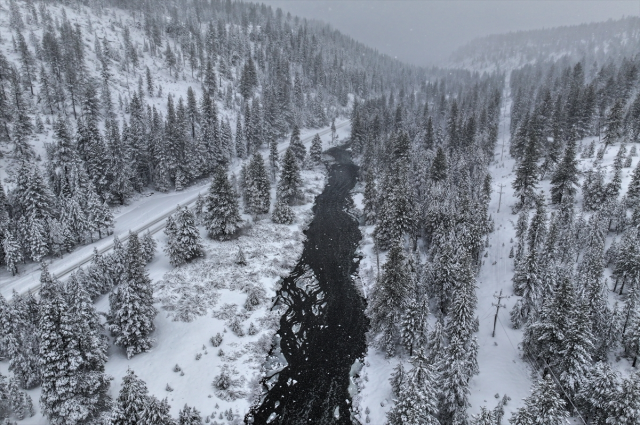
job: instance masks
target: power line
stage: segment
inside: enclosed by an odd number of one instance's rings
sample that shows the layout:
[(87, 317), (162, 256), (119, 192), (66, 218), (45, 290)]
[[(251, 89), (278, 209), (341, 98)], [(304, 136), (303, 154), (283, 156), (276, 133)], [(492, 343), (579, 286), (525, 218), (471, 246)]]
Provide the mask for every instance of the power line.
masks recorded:
[[(562, 391), (568, 401), (571, 405), (583, 424), (587, 424), (586, 420), (584, 419), (564, 388), (546, 360), (542, 359), (547, 369), (558, 386)], [(523, 349), (523, 352), (526, 357), (531, 363), (535, 365), (538, 370), (542, 369), (537, 361), (533, 358), (525, 351)], [(498, 320), (510, 344), (515, 351), (518, 352), (509, 337), (505, 327), (502, 323), (498, 317)]]

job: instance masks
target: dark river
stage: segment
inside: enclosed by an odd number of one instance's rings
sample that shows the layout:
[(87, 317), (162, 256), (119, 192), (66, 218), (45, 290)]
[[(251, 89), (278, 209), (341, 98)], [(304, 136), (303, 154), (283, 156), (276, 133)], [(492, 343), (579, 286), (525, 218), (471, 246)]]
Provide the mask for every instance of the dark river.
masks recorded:
[(358, 168), (351, 160), (350, 153), (341, 147), (335, 147), (326, 152), (336, 159), (330, 166), (328, 184), (317, 198), (313, 208), (314, 218), (306, 233), (307, 238), (301, 258), (292, 272), (284, 281), (277, 295), (278, 302), (286, 306), (286, 311), (281, 318), (279, 331), (281, 351), (288, 364), (277, 376), (277, 380), (259, 406), (255, 406), (246, 418), (247, 423), (260, 424), (351, 424), (351, 398), (348, 391), (350, 368), (357, 359), (363, 357), (366, 349), (365, 333), (369, 323), (364, 313), (366, 302), (356, 289), (352, 276), (359, 266), (356, 252), (361, 236), (356, 219), (346, 211), (352, 203), (350, 191), (356, 184)]

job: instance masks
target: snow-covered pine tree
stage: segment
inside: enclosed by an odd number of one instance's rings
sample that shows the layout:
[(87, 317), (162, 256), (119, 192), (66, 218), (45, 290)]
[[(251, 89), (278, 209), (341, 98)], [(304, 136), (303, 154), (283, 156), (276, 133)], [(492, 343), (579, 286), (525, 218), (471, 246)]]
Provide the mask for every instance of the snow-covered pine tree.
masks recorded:
[(272, 213), (272, 221), (277, 224), (292, 224), (295, 220), (295, 214), (293, 210), (283, 198), (279, 197), (276, 202), (276, 204)]
[(518, 409), (508, 421), (514, 425), (529, 425), (534, 424), (557, 425), (566, 425), (569, 415), (565, 408), (566, 403), (559, 394), (553, 381), (549, 374), (535, 384), (531, 395), (524, 400), (525, 406)]
[(319, 134), (316, 134), (312, 140), (312, 143), (310, 149), (310, 159), (313, 164), (316, 165), (320, 164), (322, 159), (322, 141), (320, 138)]
[(207, 210), (204, 217), (205, 225), (211, 238), (223, 240), (231, 238), (238, 230), (242, 221), (239, 212), (237, 196), (230, 183), (227, 177), (227, 169), (221, 165), (217, 170), (207, 195), (206, 202)]
[(195, 407), (191, 407), (185, 404), (184, 408), (179, 412), (178, 421), (177, 420), (178, 425), (202, 425), (202, 419), (199, 411)]
[(446, 330), (450, 340), (456, 337), (466, 344), (470, 339), (475, 327), (475, 318), (474, 316), (477, 304), (477, 298), (475, 292), (476, 287), (472, 262), (465, 250), (461, 250), (461, 256), (457, 272), (454, 276), (455, 282), (452, 299), (451, 306), (447, 314), (449, 319)]
[(246, 172), (245, 179), (245, 198), (246, 202), (245, 206), (246, 212), (256, 215), (268, 214), (270, 207), (271, 185), (266, 170), (263, 158), (259, 152), (255, 152), (252, 157)]
[(107, 121), (105, 124), (105, 131), (107, 142), (107, 160), (109, 164), (109, 175), (113, 177), (109, 189), (113, 199), (122, 205), (132, 196), (134, 189), (132, 182), (133, 172), (130, 159), (125, 146), (120, 135), (119, 127), (117, 121)]
[(126, 254), (126, 261), (127, 267), (124, 272), (123, 282), (111, 294), (109, 298), (110, 304), (110, 310), (107, 317), (108, 327), (115, 338), (114, 343), (126, 349), (128, 359), (134, 355), (148, 350), (153, 342), (150, 335), (155, 329), (153, 320), (157, 312), (153, 305), (153, 289), (142, 259), (139, 240), (136, 233), (130, 233)]
[(275, 182), (277, 173), (279, 166), (278, 142), (276, 138), (273, 138), (269, 143), (269, 163), (271, 174), (271, 180)]
[(168, 221), (164, 231), (167, 236), (167, 244), (165, 251), (169, 257), (172, 265), (177, 266), (181, 265), (203, 255), (203, 249), (199, 232), (195, 222), (195, 217), (192, 211), (187, 207), (177, 206), (177, 212)]
[(10, 230), (6, 230), (4, 237), (2, 240), (2, 253), (4, 256), (4, 262), (7, 269), (14, 277), (18, 272), (18, 264), (23, 261), (23, 249), (22, 247), (14, 235)]
[(612, 403), (613, 409), (612, 415), (607, 418), (607, 423), (614, 423), (617, 425), (630, 425), (640, 423), (640, 372), (636, 371), (627, 378), (623, 380), (621, 391), (619, 391)]
[(401, 330), (401, 340), (405, 348), (409, 350), (409, 355), (413, 356), (414, 349), (423, 349), (427, 339), (428, 329), (427, 318), (429, 314), (429, 309), (427, 304), (423, 299), (422, 303), (415, 300), (410, 303), (402, 319)]
[(486, 407), (482, 406), (479, 414), (472, 419), (471, 425), (493, 425), (496, 423), (494, 417), (493, 412), (487, 409)]
[(236, 125), (235, 140), (235, 144), (236, 156), (242, 159), (246, 157), (247, 151), (247, 146), (245, 137), (244, 132), (242, 126), (242, 119), (237, 119)]
[(408, 373), (405, 373), (404, 383), (395, 405), (387, 416), (389, 425), (441, 425), (437, 419), (438, 415), (438, 408), (437, 404), (438, 394), (436, 383), (436, 375), (432, 366), (428, 364), (421, 348), (415, 356), (411, 360), (413, 367)]
[(9, 357), (9, 370), (13, 372), (20, 388), (30, 389), (40, 384), (41, 378), (39, 352), (39, 334), (38, 330), (39, 322), (39, 306), (32, 294), (21, 296), (14, 292), (12, 302), (10, 315), (11, 319), (10, 327), (5, 334), (6, 349)]
[(562, 200), (563, 196), (567, 195), (571, 196), (575, 195), (578, 182), (578, 173), (576, 155), (576, 148), (574, 139), (567, 142), (564, 157), (554, 173), (551, 180), (551, 199), (553, 204), (560, 204)]
[(110, 378), (104, 374), (104, 366), (106, 359), (107, 342), (99, 332), (99, 320), (87, 295), (81, 286), (75, 284), (69, 291), (67, 300), (60, 283), (50, 277), (45, 267), (43, 271), (41, 294), (39, 330), (40, 350), (40, 363), (42, 378), (42, 390), (40, 400), (43, 413), (52, 424), (67, 425), (71, 419), (75, 424), (93, 420), (98, 417), (101, 411), (110, 406), (107, 394)]
[(527, 143), (523, 158), (519, 163), (516, 169), (516, 176), (512, 184), (512, 186), (515, 191), (515, 196), (519, 198), (518, 204), (516, 206), (517, 209), (527, 207), (534, 198), (534, 192), (537, 187), (539, 179), (539, 171), (537, 163), (538, 157), (538, 142), (535, 135), (532, 131), (529, 131)]
[(455, 424), (466, 425), (468, 421), (466, 410), (469, 405), (468, 397), (470, 393), (469, 388), (469, 382), (473, 371), (468, 368), (468, 356), (465, 347), (465, 343), (455, 335), (446, 350), (445, 355), (440, 361), (438, 367), (440, 371), (440, 381), (442, 390), (439, 402), (440, 421), (444, 424)]
[(283, 160), (282, 168), (277, 188), (278, 190), (278, 199), (282, 199), (286, 204), (291, 205), (302, 197), (300, 191), (302, 184), (300, 173), (300, 166), (293, 151), (290, 146), (286, 151)]
[(368, 302), (367, 313), (371, 320), (371, 333), (377, 337), (377, 345), (379, 349), (383, 350), (388, 357), (394, 356), (397, 344), (401, 334), (400, 326), (402, 316), (409, 302), (411, 291), (415, 290), (415, 282), (406, 267), (406, 257), (400, 244), (396, 243), (390, 249), (387, 257), (387, 261), (383, 266), (383, 273), (380, 279), (375, 285)]
[[(291, 135), (289, 147), (293, 153), (295, 157), (298, 162), (298, 166), (301, 168), (304, 163), (305, 158), (307, 153), (306, 148), (302, 142), (300, 136), (300, 128), (295, 124)], [(286, 162), (286, 156), (285, 158), (285, 164)]]
[(624, 104), (622, 99), (617, 99), (606, 116), (605, 121), (605, 129), (603, 139), (605, 147), (606, 147), (617, 142), (622, 135), (623, 128), (622, 128), (624, 116)]
[(431, 170), (431, 179), (435, 182), (443, 182), (447, 177), (447, 170), (448, 168), (446, 155), (440, 145), (437, 150), (436, 155), (433, 162)]
[(170, 407), (166, 398), (161, 401), (153, 396), (149, 396), (141, 416), (141, 423), (157, 425), (176, 425), (170, 414)]
[(592, 354), (594, 350), (593, 336), (591, 328), (590, 307), (581, 297), (576, 297), (575, 303), (568, 314), (570, 318), (569, 323), (569, 327), (565, 332), (564, 338), (561, 342), (561, 346), (559, 354), (561, 358), (558, 369), (560, 372), (558, 376), (560, 383), (569, 396), (573, 398), (578, 392), (583, 381), (592, 364)]
[(629, 183), (626, 196), (627, 200), (627, 205), (632, 208), (640, 202), (640, 160), (633, 171), (631, 180)]
[(145, 383), (129, 368), (126, 374), (123, 378), (122, 385), (118, 396), (115, 402), (115, 408), (109, 420), (109, 425), (137, 425), (142, 423), (143, 417), (148, 407), (149, 401), (148, 390)]
[(140, 242), (142, 257), (145, 263), (150, 263), (153, 259), (155, 255), (157, 245), (156, 241), (148, 230), (140, 237)]
[(598, 362), (590, 368), (584, 379), (579, 392), (576, 398), (577, 404), (580, 408), (584, 416), (589, 418), (590, 423), (601, 425), (607, 425), (607, 419), (613, 417), (614, 413), (613, 407), (620, 396), (619, 392), (622, 382), (620, 374), (612, 369), (608, 363), (604, 362)]

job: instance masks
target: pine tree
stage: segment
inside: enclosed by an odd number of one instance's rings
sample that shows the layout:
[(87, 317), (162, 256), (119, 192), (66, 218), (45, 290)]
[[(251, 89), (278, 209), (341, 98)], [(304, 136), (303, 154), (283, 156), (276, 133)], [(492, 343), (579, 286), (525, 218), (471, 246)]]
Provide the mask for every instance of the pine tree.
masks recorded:
[(291, 149), (294, 155), (298, 162), (298, 164), (301, 168), (306, 156), (306, 149), (300, 138), (300, 131), (297, 125), (293, 129), (291, 135), (289, 149)]
[(445, 350), (445, 345), (444, 328), (442, 320), (438, 320), (434, 326), (434, 327), (428, 338), (427, 345), (428, 352), (427, 359), (428, 364), (434, 365), (444, 356)]
[(395, 355), (396, 346), (401, 335), (400, 326), (402, 316), (409, 302), (410, 291), (414, 290), (415, 282), (406, 267), (406, 258), (402, 247), (398, 244), (394, 244), (389, 251), (386, 262), (383, 267), (383, 273), (380, 280), (376, 283), (369, 299), (367, 314), (371, 320), (371, 332), (378, 337), (377, 346), (385, 352), (387, 356), (391, 357)]
[[(168, 68), (169, 68), (169, 73), (171, 77), (171, 69), (176, 66), (177, 62), (176, 57), (173, 51), (172, 51), (169, 43), (167, 43), (165, 53), (164, 51), (165, 58), (165, 62)], [(176, 72), (176, 78), (177, 76), (177, 70)]]
[(593, 336), (591, 330), (590, 310), (588, 305), (582, 300), (578, 298), (576, 304), (570, 314), (569, 327), (566, 331), (560, 349), (559, 380), (564, 390), (568, 392), (571, 397), (575, 397), (592, 363), (592, 354), (594, 349)]
[(288, 204), (283, 198), (279, 197), (276, 202), (272, 215), (272, 221), (277, 224), (292, 224), (295, 219), (295, 214), (292, 209)]
[(472, 425), (494, 425), (495, 423), (494, 416), (492, 412), (485, 407), (483, 406), (482, 405), (480, 413), (475, 417), (474, 418), (472, 422)]
[(7, 270), (12, 273), (12, 277), (18, 274), (18, 264), (23, 261), (23, 255), (22, 248), (17, 240), (11, 231), (7, 231), (2, 242), (2, 251), (4, 255), (4, 260)]
[(237, 119), (236, 125), (235, 142), (236, 156), (242, 159), (246, 157), (247, 151), (247, 146), (244, 133), (242, 126), (242, 119)]
[(122, 206), (132, 196), (134, 189), (132, 182), (133, 171), (131, 168), (131, 162), (121, 138), (117, 122), (108, 120), (105, 124), (105, 133), (107, 134), (108, 148), (109, 175), (113, 177), (109, 189), (114, 200), (117, 200)]
[(464, 250), (460, 261), (460, 265), (453, 277), (456, 282), (453, 290), (453, 294), (451, 306), (448, 312), (449, 321), (447, 324), (447, 333), (450, 338), (458, 337), (465, 343), (469, 341), (474, 330), (475, 324), (475, 320), (474, 315), (477, 304), (477, 298), (475, 292), (475, 282), (472, 262)]
[(146, 411), (148, 410), (149, 402), (148, 390), (144, 381), (137, 377), (133, 370), (129, 369), (124, 377), (121, 388), (115, 404), (115, 409), (109, 421), (110, 425), (137, 425), (142, 423)]
[(178, 425), (202, 425), (202, 419), (198, 410), (189, 406), (185, 404), (184, 408), (179, 412), (178, 421)]
[(531, 395), (525, 399), (525, 406), (519, 409), (509, 420), (511, 424), (516, 425), (545, 424), (546, 425), (567, 425), (568, 413), (565, 409), (566, 403), (557, 392), (556, 387), (549, 374), (546, 377), (538, 381), (534, 387)]
[(149, 350), (154, 340), (149, 336), (155, 329), (153, 320), (157, 312), (153, 305), (153, 293), (151, 282), (145, 269), (137, 234), (130, 233), (126, 254), (126, 266), (122, 284), (113, 291), (109, 297), (110, 305), (110, 311), (107, 318), (109, 329), (115, 338), (114, 343), (126, 349), (128, 359), (137, 354)]
[(440, 182), (444, 181), (447, 177), (447, 170), (448, 168), (446, 155), (440, 145), (437, 150), (436, 155), (433, 162), (431, 170), (431, 179), (435, 182)]
[(107, 394), (110, 378), (104, 374), (107, 344), (105, 339), (98, 333), (99, 321), (86, 293), (79, 285), (69, 289), (70, 300), (65, 299), (60, 283), (50, 277), (45, 267), (43, 271), (41, 295), (39, 331), (40, 349), (40, 364), (42, 376), (42, 390), (40, 400), (44, 414), (52, 424), (83, 423), (97, 417), (110, 403)]
[(247, 212), (255, 215), (268, 214), (270, 207), (271, 186), (267, 174), (262, 155), (256, 151), (253, 155), (248, 167), (245, 178), (245, 196), (246, 202), (245, 207)]
[(210, 237), (223, 240), (231, 238), (238, 230), (242, 221), (239, 213), (239, 209), (237, 197), (227, 177), (227, 168), (220, 166), (217, 171), (209, 190), (206, 201), (207, 211), (204, 218), (205, 224)]
[(157, 243), (148, 230), (140, 239), (142, 258), (145, 263), (149, 263), (154, 259)]
[(534, 197), (534, 192), (537, 186), (539, 179), (539, 172), (537, 162), (538, 156), (537, 147), (538, 143), (534, 135), (530, 130), (529, 137), (523, 159), (518, 165), (516, 172), (516, 176), (511, 187), (515, 190), (515, 194), (519, 199), (518, 207), (526, 207)]
[(636, 206), (640, 201), (640, 160), (633, 171), (631, 180), (629, 184), (626, 197), (628, 206), (631, 207)]
[(438, 417), (436, 380), (436, 376), (431, 365), (430, 366), (427, 362), (421, 349), (416, 356), (410, 360), (414, 366), (406, 375), (404, 384), (396, 404), (388, 414), (388, 421), (390, 425), (439, 425)]
[(310, 159), (313, 164), (317, 165), (321, 163), (322, 157), (322, 142), (318, 133), (313, 138), (310, 150)]
[(424, 302), (419, 302), (415, 301), (408, 305), (407, 310), (402, 319), (401, 330), (401, 337), (402, 343), (409, 351), (409, 355), (413, 357), (413, 352), (414, 348), (418, 349), (422, 349), (427, 339), (427, 317), (429, 313), (428, 305)]
[(607, 418), (607, 422), (622, 425), (628, 425), (637, 424), (640, 420), (640, 372), (635, 372), (629, 378), (624, 379), (621, 390), (613, 402), (613, 412), (611, 416)]
[(169, 257), (171, 264), (175, 267), (183, 264), (203, 255), (203, 249), (199, 232), (195, 222), (195, 217), (193, 213), (189, 208), (178, 206), (177, 211), (174, 215), (167, 219), (167, 225), (164, 232), (167, 236), (167, 244), (165, 251)]
[(286, 151), (283, 160), (282, 168), (279, 181), (278, 182), (278, 199), (282, 199), (287, 204), (291, 205), (301, 197), (300, 191), (302, 184), (300, 173), (300, 167), (294, 152), (290, 146)]
[(612, 107), (606, 117), (605, 124), (606, 130), (603, 139), (605, 144), (605, 148), (612, 144), (616, 143), (622, 135), (622, 129), (624, 114), (624, 105), (622, 99), (617, 99)]
[(35, 59), (32, 54), (28, 47), (24, 37), (21, 31), (17, 31), (17, 35), (18, 49), (20, 53), (21, 58), (20, 62), (21, 62), (22, 73), (25, 84), (30, 90), (32, 96), (34, 95), (33, 84), (33, 79), (35, 78), (36, 68)]
[[(41, 378), (39, 351), (39, 306), (32, 294), (21, 296), (14, 292), (12, 305), (10, 327), (5, 336), (6, 349), (9, 356), (9, 367), (21, 388), (30, 389), (40, 384)], [(41, 282), (49, 275), (43, 273), (41, 277)]]
[(599, 425), (607, 425), (607, 419), (613, 417), (614, 413), (613, 408), (619, 397), (619, 389), (621, 385), (621, 378), (619, 373), (613, 370), (609, 364), (605, 362), (599, 362), (591, 367), (585, 378), (577, 397), (577, 403), (580, 407), (584, 415), (589, 418), (591, 423)]
[(385, 176), (380, 192), (387, 194), (382, 199), (382, 203), (378, 211), (378, 219), (374, 233), (377, 246), (382, 249), (386, 249), (392, 244), (399, 240), (406, 235), (413, 235), (415, 220), (415, 208), (412, 196), (413, 192), (409, 184), (408, 177), (407, 162), (404, 158), (400, 158), (395, 166), (390, 169)]
[(9, 77), (10, 81), (10, 91), (11, 101), (13, 108), (13, 128), (11, 140), (14, 146), (13, 151), (14, 158), (19, 161), (32, 161), (35, 157), (35, 152), (28, 140), (33, 131), (33, 125), (30, 117), (28, 113), (27, 106), (22, 96), (22, 90), (20, 86), (20, 77), (16, 69), (11, 69)]
[(170, 407), (166, 398), (161, 401), (154, 396), (150, 396), (147, 401), (141, 416), (141, 423), (152, 425), (174, 425), (175, 423), (170, 414)]
[(442, 391), (439, 408), (441, 422), (445, 424), (458, 424), (465, 425), (468, 423), (466, 410), (469, 405), (468, 399), (469, 393), (469, 382), (472, 371), (468, 369), (467, 354), (463, 342), (459, 338), (455, 337), (450, 342), (445, 355), (441, 361), (439, 367), (441, 374), (440, 379)]
[(271, 171), (271, 178), (274, 182), (276, 180), (276, 176), (279, 166), (279, 161), (278, 144), (277, 139), (273, 138), (269, 143), (269, 163)]
[(551, 180), (551, 195), (552, 203), (557, 204), (561, 203), (564, 195), (574, 196), (576, 192), (576, 187), (578, 184), (578, 173), (575, 149), (575, 141), (572, 140), (568, 142), (563, 159), (554, 173)]

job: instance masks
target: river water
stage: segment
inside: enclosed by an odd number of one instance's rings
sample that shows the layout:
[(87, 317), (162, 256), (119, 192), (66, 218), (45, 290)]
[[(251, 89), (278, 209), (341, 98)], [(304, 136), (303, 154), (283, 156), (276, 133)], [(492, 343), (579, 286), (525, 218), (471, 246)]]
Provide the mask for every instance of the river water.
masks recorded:
[(351, 399), (348, 391), (350, 379), (349, 374), (351, 367), (357, 359), (363, 357), (366, 349), (365, 333), (369, 323), (364, 313), (365, 301), (355, 287), (352, 275), (357, 271), (358, 259), (356, 252), (361, 236), (356, 219), (347, 212), (352, 203), (350, 191), (356, 184), (358, 168), (352, 161), (349, 152), (341, 147), (334, 147), (326, 152), (336, 160), (330, 166), (328, 183), (313, 207), (314, 218), (306, 232), (307, 237), (300, 260), (290, 275), (285, 279), (277, 295), (278, 301), (287, 307), (280, 321), (280, 348), (288, 365), (277, 374), (277, 380), (268, 392), (260, 405), (253, 408), (246, 418), (247, 423), (260, 424), (351, 424)]

